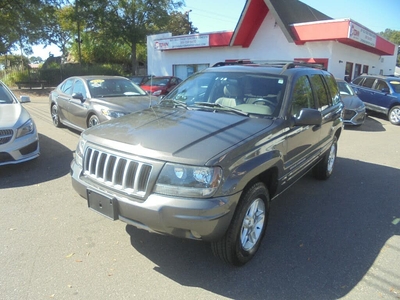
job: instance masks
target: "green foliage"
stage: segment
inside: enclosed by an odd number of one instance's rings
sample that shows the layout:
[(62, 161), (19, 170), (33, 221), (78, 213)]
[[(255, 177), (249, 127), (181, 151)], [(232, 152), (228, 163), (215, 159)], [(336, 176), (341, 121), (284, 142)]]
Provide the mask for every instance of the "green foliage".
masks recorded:
[[(380, 32), (379, 35), (380, 35), (398, 46), (400, 45), (400, 31), (393, 30), (389, 29), (387, 29), (383, 32)], [(397, 65), (400, 65), (400, 48), (398, 48), (397, 63)]]

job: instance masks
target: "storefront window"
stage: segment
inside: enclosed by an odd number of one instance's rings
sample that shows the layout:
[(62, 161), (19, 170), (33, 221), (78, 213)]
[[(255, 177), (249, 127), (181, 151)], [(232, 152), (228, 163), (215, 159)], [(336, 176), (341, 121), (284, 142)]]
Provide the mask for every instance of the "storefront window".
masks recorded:
[(192, 64), (188, 65), (175, 65), (173, 66), (174, 76), (176, 76), (182, 79), (185, 79), (193, 74), (202, 70), (210, 66), (208, 65), (210, 64)]

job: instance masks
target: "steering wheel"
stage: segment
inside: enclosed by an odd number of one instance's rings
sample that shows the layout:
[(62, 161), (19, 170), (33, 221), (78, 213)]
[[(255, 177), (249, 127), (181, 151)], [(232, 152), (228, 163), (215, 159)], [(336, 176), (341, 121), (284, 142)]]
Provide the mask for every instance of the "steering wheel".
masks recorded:
[(272, 101), (268, 99), (266, 99), (260, 98), (262, 99), (258, 99), (253, 102), (253, 104), (259, 105), (261, 105), (259, 104), (266, 105), (270, 106), (274, 108), (276, 105), (277, 104)]

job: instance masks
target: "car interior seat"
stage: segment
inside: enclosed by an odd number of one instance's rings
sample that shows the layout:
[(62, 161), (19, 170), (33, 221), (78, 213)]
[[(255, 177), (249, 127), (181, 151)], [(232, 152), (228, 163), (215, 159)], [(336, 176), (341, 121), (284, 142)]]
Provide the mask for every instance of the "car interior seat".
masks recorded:
[(225, 106), (229, 106), (232, 107), (236, 106), (236, 98), (238, 95), (238, 90), (236, 86), (232, 84), (228, 84), (226, 85), (225, 85), (223, 90), (224, 94), (224, 97), (221, 97), (216, 100), (215, 103)]

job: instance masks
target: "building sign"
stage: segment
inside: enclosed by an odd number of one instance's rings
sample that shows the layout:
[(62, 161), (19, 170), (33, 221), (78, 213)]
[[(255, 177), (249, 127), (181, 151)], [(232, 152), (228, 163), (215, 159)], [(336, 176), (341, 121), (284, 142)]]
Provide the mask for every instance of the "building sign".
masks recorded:
[(348, 37), (349, 38), (356, 41), (372, 47), (376, 47), (377, 35), (374, 33), (363, 27), (359, 26), (359, 25), (352, 22), (350, 22)]
[(154, 45), (155, 49), (160, 50), (164, 50), (177, 49), (186, 48), (209, 47), (209, 35), (189, 35), (187, 36), (177, 37), (173, 38), (169, 38), (156, 40)]

